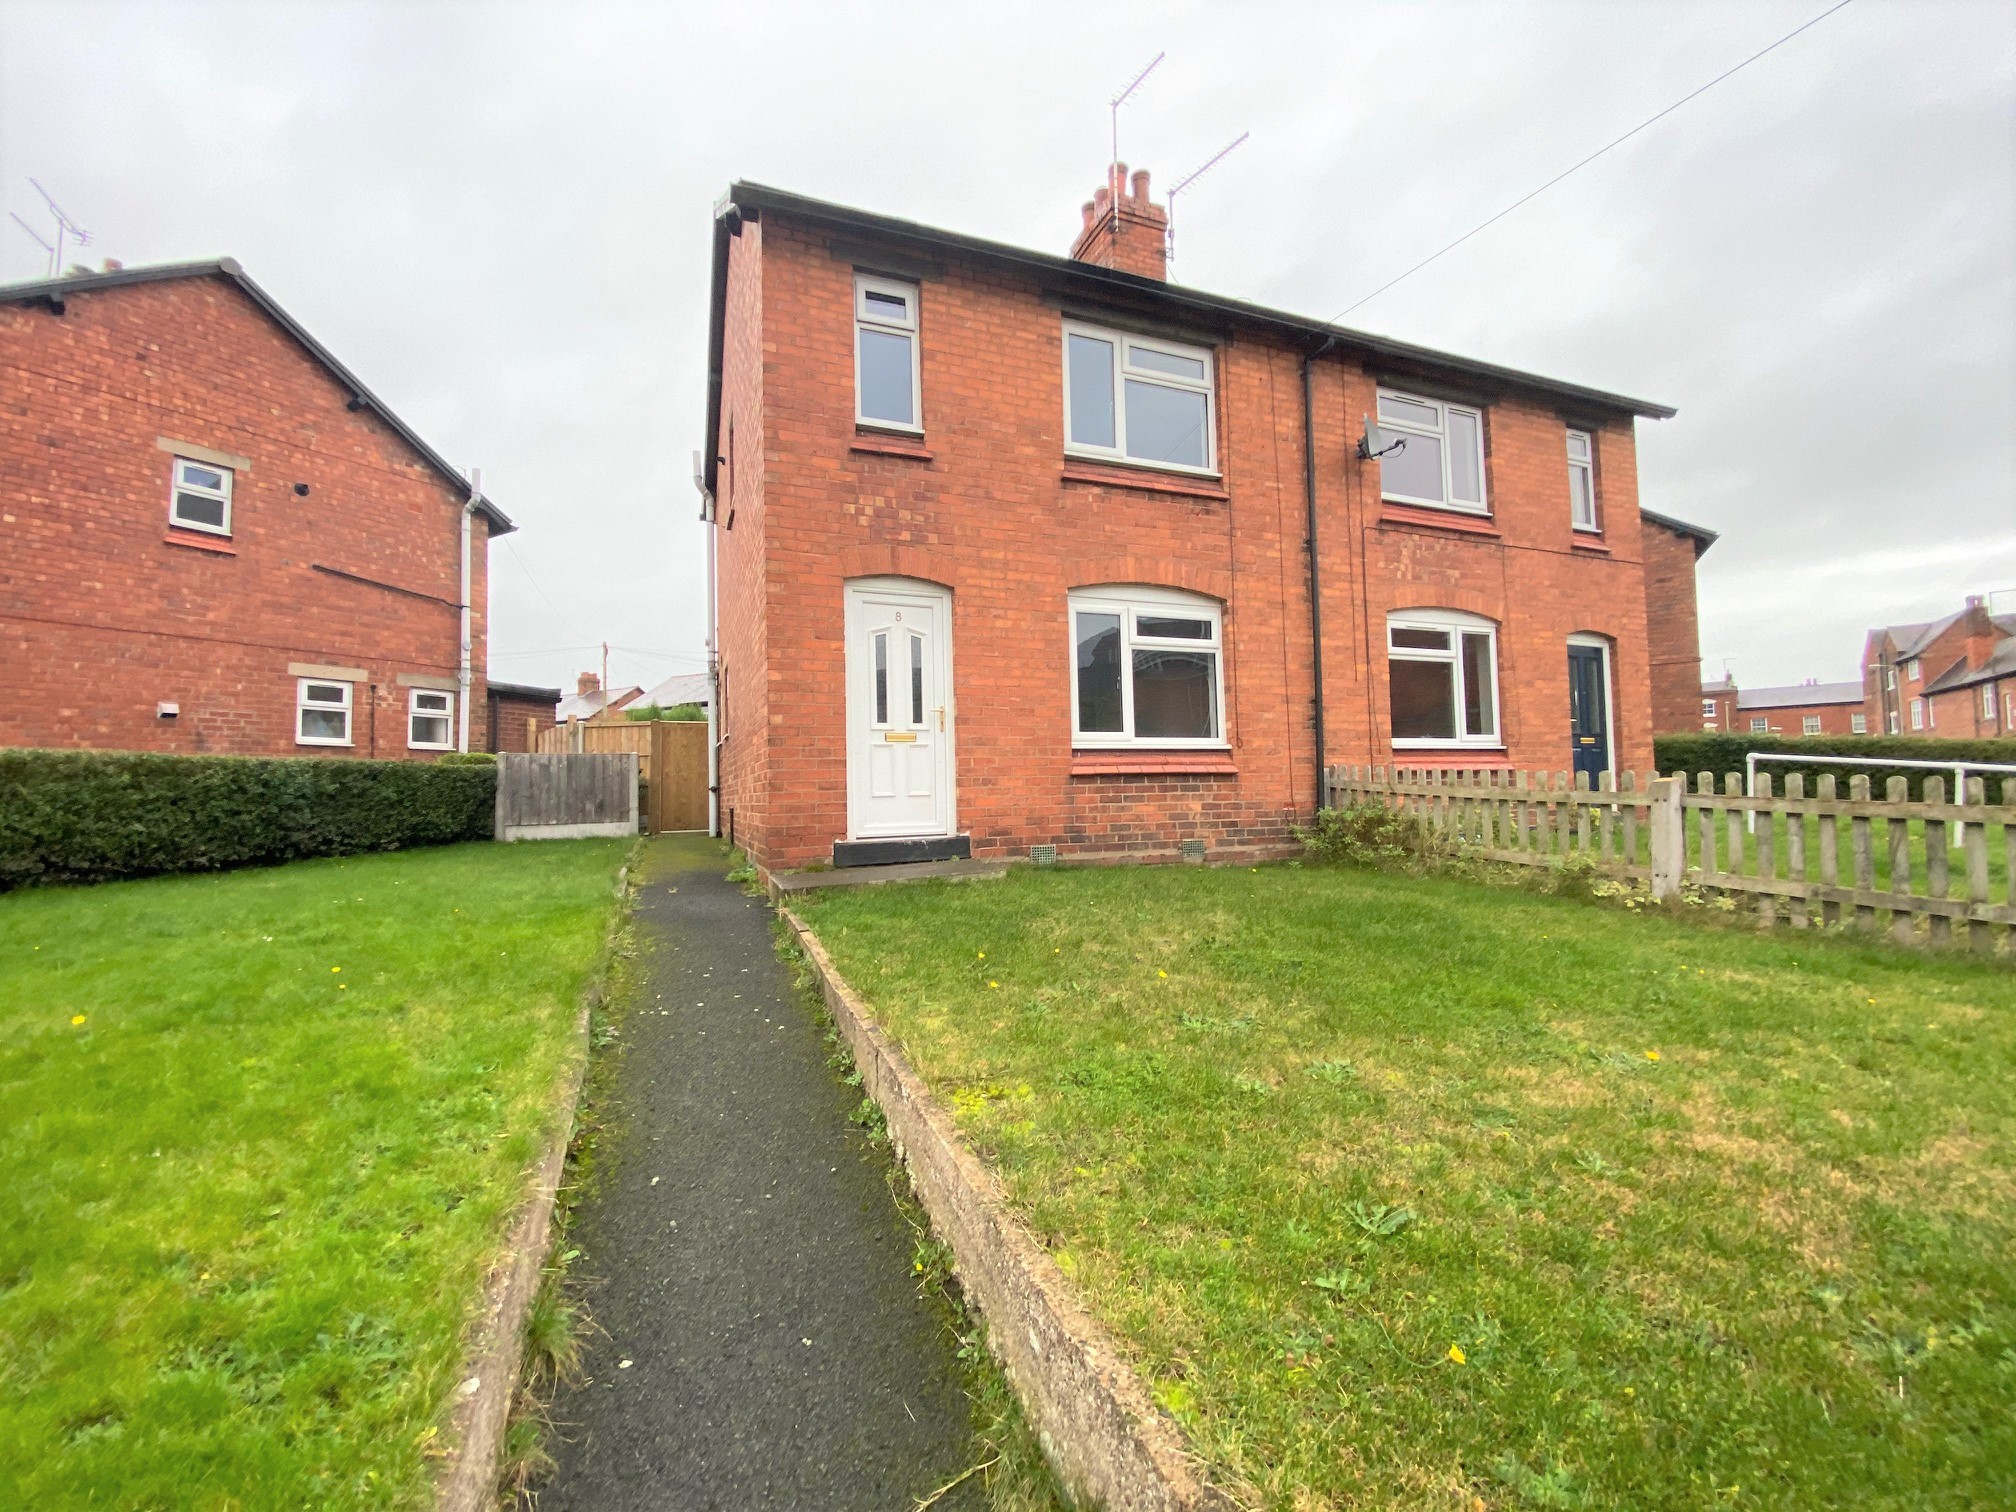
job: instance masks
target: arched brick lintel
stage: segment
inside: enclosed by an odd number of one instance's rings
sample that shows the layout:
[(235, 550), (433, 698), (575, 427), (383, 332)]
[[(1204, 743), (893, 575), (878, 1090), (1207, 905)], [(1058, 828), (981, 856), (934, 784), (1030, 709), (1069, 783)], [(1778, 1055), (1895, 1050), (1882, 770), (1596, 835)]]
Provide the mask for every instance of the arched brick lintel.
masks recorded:
[(1082, 588), (1121, 584), (1136, 584), (1190, 591), (1229, 605), (1231, 593), (1231, 574), (1220, 570), (1200, 568), (1156, 558), (1130, 556), (1079, 563), (1074, 571), (1070, 586), (1073, 592)]
[(929, 547), (893, 544), (871, 544), (845, 548), (840, 552), (838, 562), (841, 576), (848, 580), (871, 577), (900, 577), (920, 580), (956, 591), (960, 585), (960, 573), (952, 554)]

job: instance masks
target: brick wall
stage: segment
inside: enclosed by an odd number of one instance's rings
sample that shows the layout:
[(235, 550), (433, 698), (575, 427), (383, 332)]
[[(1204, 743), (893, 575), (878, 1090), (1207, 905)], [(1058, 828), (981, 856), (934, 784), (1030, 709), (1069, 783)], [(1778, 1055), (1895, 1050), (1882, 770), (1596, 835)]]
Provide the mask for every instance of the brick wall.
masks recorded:
[(490, 727), (486, 733), (472, 729), (471, 745), (494, 752), (531, 753), (537, 750), (537, 733), (555, 727), (555, 701), (502, 693), (493, 684), (489, 690)]
[[(1816, 717), (1820, 722), (1816, 735), (1832, 736), (1854, 734), (1853, 717), (1865, 713), (1861, 704), (1820, 703), (1808, 705), (1793, 705), (1763, 709), (1738, 709), (1728, 732), (1737, 734), (1766, 733), (1776, 736), (1798, 737), (1806, 733), (1804, 722), (1807, 717)], [(1767, 722), (1766, 731), (1753, 731), (1753, 721), (1761, 718)], [(1875, 727), (1861, 733), (1877, 733)]]
[[(1263, 327), (1192, 331), (1217, 348), (1221, 485), (1064, 459), (1059, 298), (1022, 272), (956, 258), (925, 267), (834, 246), (817, 226), (772, 213), (729, 240), (721, 452), (732, 419), (739, 453), (733, 494), (723, 487), (720, 590), (726, 702), (723, 802), (757, 861), (783, 867), (821, 858), (847, 830), (843, 584), (864, 575), (914, 576), (952, 589), (959, 823), (980, 855), (1017, 855), (1040, 843), (1071, 853), (1170, 855), (1188, 838), (1221, 852), (1281, 848), (1314, 806), (1316, 780), (1302, 470), (1300, 354)], [(1645, 585), (1631, 421), (1497, 393), (1488, 406), (1490, 521), (1471, 522), (1381, 506), (1376, 467), (1353, 456), (1360, 415), (1373, 411), (1378, 376), (1333, 354), (1316, 364), (1318, 502), (1324, 585), (1326, 739), (1330, 761), (1390, 763), (1384, 616), (1410, 606), (1464, 609), (1498, 621), (1504, 753), (1464, 753), (1460, 765), (1569, 766), (1567, 636), (1591, 631), (1611, 641), (1621, 764), (1649, 769), (1652, 728)], [(1066, 593), (1102, 583), (1143, 583), (1203, 593), (1222, 602), (1229, 758), (1207, 772), (1150, 752), (1073, 754)], [(922, 445), (862, 433), (854, 423), (852, 282), (857, 264), (921, 279)], [(1603, 533), (1582, 541), (1570, 527), (1564, 429), (1571, 423), (1597, 436)]]
[(1697, 544), (1694, 538), (1647, 521), (1643, 527), (1645, 597), (1654, 731), (1658, 734), (1697, 732), (1703, 725), (1697, 590)]
[[(432, 757), (406, 748), (407, 678), (453, 679), (458, 667), (460, 494), (374, 414), (347, 410), (348, 392), (227, 279), (210, 276), (70, 294), (63, 317), (36, 306), (0, 305), (0, 745), (277, 755)], [(170, 456), (160, 438), (248, 460), (235, 474), (229, 540), (169, 527)], [(360, 669), (351, 748), (295, 744), (296, 681), (290, 662)], [(488, 524), (479, 514), (472, 533), (473, 745), (483, 744)], [(397, 586), (404, 594), (337, 576), (323, 567)], [(157, 718), (159, 702), (179, 704), (177, 719)]]

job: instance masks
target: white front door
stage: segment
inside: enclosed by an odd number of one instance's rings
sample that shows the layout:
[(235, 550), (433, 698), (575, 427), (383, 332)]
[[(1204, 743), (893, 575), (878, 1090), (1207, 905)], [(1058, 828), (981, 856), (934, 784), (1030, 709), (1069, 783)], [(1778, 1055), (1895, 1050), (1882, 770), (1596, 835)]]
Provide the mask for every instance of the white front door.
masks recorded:
[(951, 685), (951, 600), (947, 589), (904, 579), (866, 579), (848, 584), (846, 594), (849, 839), (947, 836), (953, 832), (954, 815)]

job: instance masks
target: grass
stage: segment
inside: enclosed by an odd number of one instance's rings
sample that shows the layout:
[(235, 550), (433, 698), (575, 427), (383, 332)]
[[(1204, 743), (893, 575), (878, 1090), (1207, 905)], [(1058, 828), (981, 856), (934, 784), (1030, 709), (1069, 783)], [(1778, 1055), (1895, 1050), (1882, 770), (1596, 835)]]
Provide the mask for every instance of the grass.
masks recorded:
[(1855, 939), (1776, 936), (1452, 881), (1285, 867), (1022, 871), (989, 887), (924, 885), (817, 895), (804, 908), (832, 952), (1007, 1184), (1011, 1197), (1212, 1464), (1271, 1508), (2016, 1506), (2016, 976), (1989, 963), (1909, 954)]
[(468, 1318), (552, 1113), (549, 1096), (610, 921), (621, 843), (473, 845), (0, 897), (0, 1163), (11, 1174), (0, 1236), (0, 1478), (15, 1505), (228, 1508), (258, 1506), (395, 1507), (431, 1504), (432, 1454), (456, 1381)]

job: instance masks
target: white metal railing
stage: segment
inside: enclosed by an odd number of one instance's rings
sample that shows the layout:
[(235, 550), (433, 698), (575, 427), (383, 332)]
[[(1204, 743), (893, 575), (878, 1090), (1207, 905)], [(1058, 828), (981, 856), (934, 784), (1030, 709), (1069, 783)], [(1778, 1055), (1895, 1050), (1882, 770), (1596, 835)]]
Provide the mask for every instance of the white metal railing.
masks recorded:
[[(1757, 762), (1774, 761), (1800, 765), (1813, 764), (1833, 764), (1872, 767), (1921, 769), (1953, 773), (1955, 796), (1965, 792), (1965, 776), (1967, 772), (2016, 774), (2016, 764), (1979, 762), (1958, 760), (1952, 762), (1823, 755), (1814, 756), (1801, 753), (1763, 753), (1751, 751), (1745, 757), (1745, 794), (1752, 797), (1757, 795)], [(1956, 841), (1964, 837), (1964, 826), (1956, 821), (1949, 826), (1951, 837)], [(1748, 829), (1754, 834), (1757, 813), (1752, 809), (1747, 818)]]

